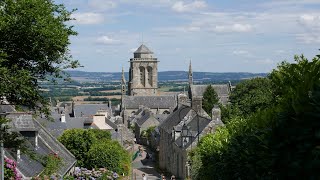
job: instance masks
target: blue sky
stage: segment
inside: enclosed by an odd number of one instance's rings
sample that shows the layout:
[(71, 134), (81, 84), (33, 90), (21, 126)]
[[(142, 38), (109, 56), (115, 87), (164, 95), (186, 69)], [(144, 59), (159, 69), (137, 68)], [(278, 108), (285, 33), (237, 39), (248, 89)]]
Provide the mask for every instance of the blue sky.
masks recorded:
[(138, 48), (142, 41), (153, 51), (160, 62), (158, 66), (159, 71), (178, 70), (188, 70), (188, 64), (191, 59), (194, 71), (219, 72), (269, 72), (283, 60), (293, 61), (294, 54), (305, 54), (309, 59), (320, 53), (320, 0), (192, 0), (58, 0), (57, 3), (63, 3), (69, 9), (77, 8), (78, 9), (73, 15), (76, 20), (71, 22), (80, 35), (71, 38), (71, 53), (75, 59), (79, 60), (84, 67), (78, 70), (106, 72), (120, 72), (122, 67), (129, 69), (129, 60), (133, 55), (133, 51)]

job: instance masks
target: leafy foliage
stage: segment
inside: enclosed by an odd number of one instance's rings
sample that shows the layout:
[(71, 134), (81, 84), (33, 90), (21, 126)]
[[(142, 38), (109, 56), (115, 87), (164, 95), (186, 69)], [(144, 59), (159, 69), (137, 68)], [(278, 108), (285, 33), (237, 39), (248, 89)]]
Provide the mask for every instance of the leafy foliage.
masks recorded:
[(272, 84), (270, 79), (266, 78), (252, 78), (254, 79), (247, 80), (240, 82), (232, 92), (230, 96), (230, 101), (232, 105), (232, 110), (239, 109), (235, 111), (239, 114), (236, 115), (243, 117), (247, 117), (251, 114), (256, 112), (260, 109), (264, 109), (268, 107), (274, 103)]
[(45, 168), (43, 172), (42, 171), (42, 175), (46, 175), (50, 176), (56, 173), (57, 173), (57, 172), (59, 168), (62, 164), (62, 161), (60, 157), (55, 153), (51, 153), (49, 154), (44, 158), (46, 158), (45, 161)]
[(78, 166), (90, 168), (101, 168), (103, 167), (118, 173), (128, 174), (130, 167), (130, 158), (129, 153), (124, 150), (117, 141), (111, 141), (111, 136), (110, 132), (102, 130), (94, 129), (90, 129), (86, 130), (82, 129), (71, 129), (65, 131), (58, 139), (70, 152), (74, 154), (77, 160)]
[[(316, 169), (320, 168), (319, 132), (320, 126), (319, 120), (320, 114), (320, 62), (319, 58), (315, 58), (310, 62), (303, 56), (295, 56), (296, 63), (292, 64), (285, 62), (281, 63), (270, 75), (269, 78), (274, 89), (272, 96), (275, 102), (270, 102), (269, 106), (257, 109), (253, 108), (254, 113), (246, 117), (236, 116), (224, 127), (219, 128), (215, 134), (210, 134), (203, 138), (195, 151), (191, 154), (193, 179), (300, 179), (320, 179), (320, 174)], [(245, 100), (245, 95), (242, 96)]]
[(46, 107), (47, 102), (40, 94), (38, 81), (46, 79), (47, 75), (53, 75), (53, 77), (61, 77), (62, 70), (66, 68), (74, 68), (79, 66), (79, 62), (73, 60), (69, 53), (68, 45), (70, 44), (69, 40), (69, 36), (78, 34), (66, 23), (70, 20), (71, 12), (67, 11), (63, 5), (57, 5), (49, 0), (26, 0), (22, 1), (8, 0), (2, 0), (0, 3), (0, 57), (0, 76), (1, 80), (0, 93), (1, 98), (6, 97), (8, 101), (14, 104), (26, 106), (33, 110), (38, 110), (42, 112), (49, 113)]
[(68, 129), (70, 130), (65, 130), (63, 134), (57, 139), (76, 157), (77, 161), (77, 165), (82, 167), (86, 165), (87, 163), (87, 153), (90, 149), (93, 144), (98, 140), (95, 135), (95, 134), (90, 131), (92, 130), (76, 129)]
[(105, 167), (109, 170), (122, 174), (123, 173), (127, 175), (128, 175), (130, 168), (130, 157), (128, 153), (123, 149), (117, 141), (104, 140), (103, 142), (93, 144), (93, 145), (88, 152), (88, 167), (93, 168), (101, 168)]
[(214, 108), (214, 105), (218, 104), (219, 100), (218, 96), (214, 89), (210, 84), (206, 89), (206, 90), (203, 95), (203, 105), (202, 105), (204, 110), (211, 116), (212, 112), (211, 113), (213, 106)]

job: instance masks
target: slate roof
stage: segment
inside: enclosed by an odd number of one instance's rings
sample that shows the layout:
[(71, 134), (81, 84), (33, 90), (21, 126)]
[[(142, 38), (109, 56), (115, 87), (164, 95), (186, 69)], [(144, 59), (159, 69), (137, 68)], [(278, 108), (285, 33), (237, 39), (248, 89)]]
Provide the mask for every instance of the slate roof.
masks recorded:
[(53, 119), (53, 121), (51, 121), (45, 118), (39, 118), (37, 119), (42, 125), (46, 127), (46, 128), (54, 137), (58, 137), (62, 134), (64, 130), (68, 129), (72, 129), (76, 128), (79, 129), (83, 129), (84, 127), (84, 122), (87, 121), (92, 121), (92, 118), (88, 117), (78, 117), (72, 118), (67, 115), (69, 114), (65, 114), (66, 122), (64, 123), (60, 121), (61, 114), (60, 114), (57, 112), (52, 110), (51, 113), (51, 115)]
[(137, 122), (136, 122), (139, 127), (141, 127), (147, 120), (151, 118), (155, 119), (155, 118), (152, 113), (151, 113), (149, 109), (146, 109), (141, 117), (137, 119)]
[[(226, 104), (228, 102), (229, 98), (230, 89), (228, 84), (212, 84), (214, 85), (210, 85), (213, 87), (217, 94), (220, 99), (220, 101), (222, 104)], [(199, 96), (203, 96), (204, 92), (205, 92), (208, 85), (191, 85), (190, 89), (191, 91), (191, 98)]]
[[(38, 134), (38, 146), (34, 147), (29, 141), (26, 142), (28, 147), (32, 149), (36, 154), (41, 155), (47, 155), (50, 153), (57, 153), (61, 158), (63, 162), (58, 171), (61, 176), (65, 175), (75, 163), (76, 161), (75, 157), (55, 138), (37, 121), (32, 119), (32, 115), (24, 113), (13, 113), (15, 114), (10, 114), (6, 117), (11, 118), (12, 122), (13, 129), (18, 130), (37, 130)], [(44, 168), (40, 162), (36, 160), (32, 159), (28, 156), (24, 154), (21, 154), (21, 158), (18, 161), (18, 169), (24, 176), (28, 177), (32, 177), (38, 175)]]
[(14, 128), (14, 130), (19, 131), (36, 131), (37, 129), (34, 124), (33, 121), (32, 116), (31, 114), (21, 113), (10, 113), (12, 114), (8, 114), (6, 117), (14, 120), (10, 121), (10, 126)]
[(150, 54), (154, 53), (147, 47), (143, 44), (133, 53), (135, 53)]
[(125, 108), (128, 109), (139, 109), (139, 106), (143, 105), (144, 106), (148, 108), (155, 109), (159, 108), (162, 109), (169, 109), (171, 106), (172, 108), (176, 107), (177, 103), (176, 98), (175, 96), (124, 96), (122, 101)]
[(107, 104), (78, 104), (80, 105), (75, 105), (75, 113), (76, 117), (85, 117), (83, 116), (89, 117), (95, 115), (98, 111), (99, 110), (105, 110), (111, 113), (110, 111), (111, 111)]
[[(185, 148), (190, 146), (193, 142), (197, 140), (198, 135), (200, 133), (205, 129), (208, 124), (212, 122), (212, 120), (208, 118), (199, 116), (195, 116), (191, 121), (187, 122), (187, 126), (189, 127), (189, 137), (190, 135), (189, 141), (185, 144)], [(175, 141), (176, 145), (179, 147), (181, 147), (182, 143), (182, 138), (180, 135)], [(218, 127), (223, 125), (223, 123), (220, 119), (219, 121), (215, 121), (215, 126), (214, 124), (213, 129), (215, 129)], [(199, 122), (199, 133), (198, 132), (198, 120)], [(180, 129), (182, 129), (182, 126), (180, 126)]]
[[(48, 153), (53, 152), (57, 153), (59, 157), (63, 160), (63, 162), (59, 169), (58, 174), (63, 175), (65, 175), (76, 162), (76, 160), (73, 154), (72, 154), (55, 138), (38, 122), (36, 121), (34, 121), (36, 126), (38, 126), (40, 130), (38, 131), (39, 141), (39, 147), (41, 147), (44, 149), (42, 150), (47, 150), (47, 152)], [(48, 152), (49, 151), (50, 149), (50, 152)]]
[(160, 124), (170, 115), (168, 114), (156, 114), (155, 117), (159, 122)]
[(161, 128), (166, 131), (166, 132), (170, 134), (172, 130), (172, 128), (180, 123), (189, 112), (191, 109), (190, 107), (183, 105), (182, 106), (177, 109), (177, 110), (172, 113), (160, 124), (159, 128)]
[(15, 112), (15, 109), (10, 105), (4, 104), (0, 104), (0, 113)]

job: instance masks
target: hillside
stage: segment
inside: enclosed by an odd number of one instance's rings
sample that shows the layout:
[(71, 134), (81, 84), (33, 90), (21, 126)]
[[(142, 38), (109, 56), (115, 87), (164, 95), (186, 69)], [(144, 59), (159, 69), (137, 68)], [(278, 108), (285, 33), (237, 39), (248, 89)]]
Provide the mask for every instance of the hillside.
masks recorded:
[[(195, 72), (193, 73), (194, 81), (197, 82), (217, 82), (238, 81), (244, 79), (260, 76), (264, 77), (268, 74), (266, 73), (258, 73), (236, 72), (227, 72), (223, 73), (207, 72)], [(120, 81), (121, 79), (121, 72), (96, 72), (74, 71), (67, 71), (71, 76), (72, 79), (82, 82), (83, 81), (94, 81), (101, 82), (101, 81), (105, 82)], [(158, 73), (158, 79), (160, 82), (169, 81), (179, 81), (179, 82), (188, 80), (188, 72), (184, 71), (164, 71)], [(128, 79), (128, 73), (126, 71), (125, 75), (127, 81)]]

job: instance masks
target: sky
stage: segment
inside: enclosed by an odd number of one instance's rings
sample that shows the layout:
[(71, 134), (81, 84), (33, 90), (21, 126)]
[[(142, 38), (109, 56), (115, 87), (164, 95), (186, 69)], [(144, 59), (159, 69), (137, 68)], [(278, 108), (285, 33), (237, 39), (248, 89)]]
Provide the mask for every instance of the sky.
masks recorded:
[(292, 62), (295, 54), (302, 54), (311, 59), (316, 55), (320, 53), (320, 0), (56, 0), (56, 3), (63, 3), (69, 10), (77, 8), (72, 17), (76, 19), (70, 23), (79, 34), (71, 38), (70, 51), (75, 60), (79, 60), (83, 67), (77, 70), (96, 72), (120, 72), (123, 66), (125, 70), (129, 69), (129, 59), (133, 57), (133, 52), (143, 43), (154, 52), (159, 61), (158, 71), (168, 71), (177, 70), (187, 71), (191, 59), (193, 71), (214, 72), (268, 72), (277, 67), (277, 64), (284, 60)]

